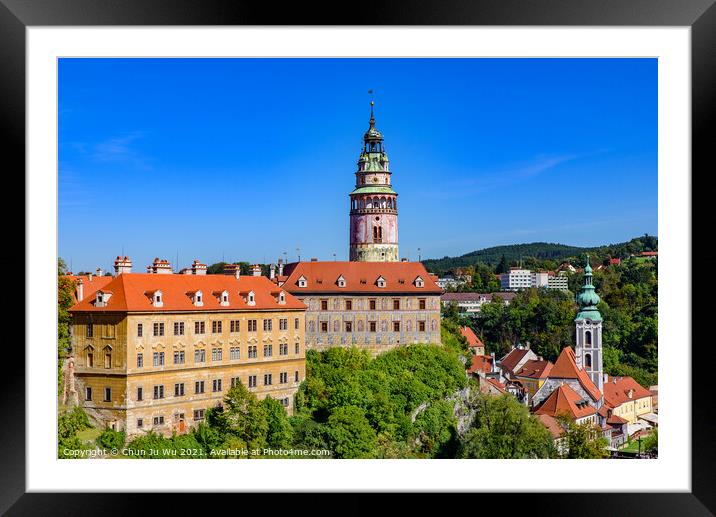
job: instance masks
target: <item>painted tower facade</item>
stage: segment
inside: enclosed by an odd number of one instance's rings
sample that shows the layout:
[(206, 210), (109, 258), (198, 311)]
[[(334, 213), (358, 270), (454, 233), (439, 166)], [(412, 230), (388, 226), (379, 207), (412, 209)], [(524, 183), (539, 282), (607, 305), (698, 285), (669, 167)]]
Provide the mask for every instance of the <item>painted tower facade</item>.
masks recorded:
[(392, 188), (388, 157), (385, 151), (382, 133), (376, 129), (373, 107), (375, 102), (371, 102), (370, 126), (363, 138), (364, 144), (358, 162), (358, 168), (355, 174), (356, 180), (355, 188), (350, 194), (350, 242), (349, 257), (350, 261), (370, 262), (384, 262), (399, 261), (398, 244), (397, 194)]
[(602, 317), (597, 308), (600, 298), (596, 293), (592, 281), (592, 270), (587, 256), (587, 263), (584, 270), (584, 284), (577, 298), (579, 310), (575, 319), (576, 331), (576, 345), (575, 352), (577, 366), (583, 368), (597, 387), (603, 393), (603, 368), (602, 345)]

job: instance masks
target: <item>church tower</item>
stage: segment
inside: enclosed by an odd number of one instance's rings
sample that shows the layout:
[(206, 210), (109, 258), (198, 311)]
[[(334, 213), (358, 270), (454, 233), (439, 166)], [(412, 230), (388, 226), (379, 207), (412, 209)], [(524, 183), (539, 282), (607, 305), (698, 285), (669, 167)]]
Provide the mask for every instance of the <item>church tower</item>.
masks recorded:
[(389, 161), (383, 145), (383, 135), (375, 128), (374, 103), (372, 100), (369, 127), (363, 138), (364, 144), (358, 162), (358, 168), (355, 174), (356, 180), (355, 188), (350, 194), (350, 240), (349, 257), (350, 261), (374, 262), (399, 261), (398, 244), (397, 193), (391, 188), (391, 173), (389, 169)]
[(589, 259), (587, 255), (587, 263), (584, 269), (584, 283), (577, 297), (577, 302), (579, 306), (579, 310), (575, 319), (576, 329), (576, 346), (575, 351), (577, 366), (584, 369), (596, 386), (603, 392), (603, 368), (602, 345), (602, 317), (596, 306), (601, 298), (595, 293), (595, 289), (592, 283), (592, 270), (589, 264)]

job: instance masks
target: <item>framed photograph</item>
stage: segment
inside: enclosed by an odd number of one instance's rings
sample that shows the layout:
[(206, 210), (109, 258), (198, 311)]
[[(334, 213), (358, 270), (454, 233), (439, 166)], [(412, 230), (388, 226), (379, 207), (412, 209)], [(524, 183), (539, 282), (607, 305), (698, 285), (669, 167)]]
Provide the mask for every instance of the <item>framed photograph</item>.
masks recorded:
[[(9, 155), (26, 188), (25, 355), (5, 374), (5, 413), (2, 512), (21, 514), (129, 513), (133, 504), (122, 492), (355, 492), (513, 492), (527, 503), (537, 497), (556, 514), (573, 514), (575, 503), (600, 514), (710, 515), (716, 508), (711, 400), (701, 351), (691, 323), (710, 305), (692, 296), (692, 248), (708, 215), (692, 217), (692, 204), (711, 190), (696, 181), (711, 164), (716, 9), (711, 2), (525, 4), (520, 2), (356, 7), (354, 16), (304, 8), (271, 9), (243, 3), (31, 2), (0, 0), (2, 99)], [(710, 265), (708, 253), (693, 254), (695, 271)]]

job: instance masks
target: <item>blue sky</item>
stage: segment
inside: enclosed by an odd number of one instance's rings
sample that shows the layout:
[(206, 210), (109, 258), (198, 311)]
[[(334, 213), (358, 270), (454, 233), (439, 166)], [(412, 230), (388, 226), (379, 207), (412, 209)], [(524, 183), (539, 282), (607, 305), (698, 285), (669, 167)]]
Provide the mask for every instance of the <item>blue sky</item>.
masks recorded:
[(348, 260), (348, 193), (353, 189), (355, 165), (369, 118), (369, 89), (375, 90), (377, 127), (383, 132), (399, 200), (399, 240), (401, 256), (416, 260), (419, 247), (423, 258), (457, 255), (493, 245), (543, 241), (586, 246), (622, 241), (646, 233), (657, 234), (657, 60), (649, 59), (61, 59), (59, 67), (59, 253), (76, 271), (108, 268), (117, 254), (129, 254), (139, 272), (157, 255), (186, 267), (195, 257), (209, 264), (221, 260), (274, 261), (285, 252), (294, 261), (300, 246), (302, 258)]

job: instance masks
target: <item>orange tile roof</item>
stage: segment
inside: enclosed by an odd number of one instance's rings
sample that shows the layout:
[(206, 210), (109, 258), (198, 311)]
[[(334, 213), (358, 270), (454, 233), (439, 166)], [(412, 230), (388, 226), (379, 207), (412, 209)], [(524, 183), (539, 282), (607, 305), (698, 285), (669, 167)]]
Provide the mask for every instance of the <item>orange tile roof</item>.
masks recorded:
[(485, 373), (490, 373), (492, 370), (492, 357), (485, 355), (476, 355), (472, 357), (471, 364), (470, 368), (468, 369), (468, 373), (474, 373), (478, 371)]
[(540, 379), (547, 378), (554, 365), (551, 362), (543, 360), (528, 360), (520, 370), (515, 375), (519, 377), (525, 377), (533, 379)]
[(535, 417), (547, 428), (551, 435), (553, 439), (559, 438), (565, 434), (565, 431), (559, 423), (553, 416), (546, 414), (539, 414)]
[(486, 379), (487, 382), (496, 388), (502, 393), (506, 393), (506, 385), (500, 382), (495, 379), (488, 377)]
[(561, 352), (549, 374), (549, 378), (577, 379), (582, 387), (586, 390), (595, 402), (601, 398), (601, 393), (585, 371), (577, 367), (576, 362), (576, 357), (573, 348), (567, 345)]
[(470, 327), (465, 326), (460, 328), (461, 335), (465, 337), (468, 343), (468, 346), (473, 347), (484, 347), (483, 343)]
[[(285, 304), (278, 304), (278, 294), (282, 289), (263, 276), (243, 276), (238, 279), (230, 275), (192, 275), (124, 273), (112, 279), (102, 290), (113, 292), (106, 307), (94, 307), (95, 297), (87, 298), (70, 308), (71, 312), (96, 312), (111, 311), (134, 312), (219, 311), (246, 310), (275, 310), (294, 309), (305, 310), (306, 306), (301, 301), (286, 292)], [(151, 300), (151, 292), (162, 291), (163, 307), (154, 307)], [(203, 294), (203, 306), (198, 307), (193, 304), (190, 293), (200, 290)], [(229, 291), (229, 305), (222, 306), (218, 297), (212, 293)], [(255, 305), (249, 305), (244, 300), (244, 296), (252, 290), (255, 294)]]
[[(442, 294), (442, 290), (420, 262), (335, 262), (311, 261), (287, 264), (283, 271), (288, 277), (283, 287), (293, 294), (299, 294), (305, 292), (368, 292), (376, 294), (383, 293), (411, 293)], [(308, 285), (304, 288), (298, 287), (298, 280), (302, 277), (306, 279)], [(338, 287), (337, 280), (342, 275), (346, 282), (346, 287)], [(415, 280), (419, 277), (424, 281), (424, 287), (416, 287)], [(385, 287), (378, 287), (377, 281), (380, 276), (385, 280)]]
[[(112, 281), (115, 278), (111, 276), (100, 276), (92, 275), (92, 279), (87, 275), (64, 275), (76, 283), (81, 278), (83, 282), (83, 295), (84, 299), (88, 298), (98, 290), (104, 287)], [(74, 303), (78, 302), (76, 295), (76, 288), (72, 294)]]
[(516, 366), (524, 357), (528, 353), (528, 349), (521, 349), (515, 348), (507, 354), (500, 360), (500, 364), (511, 372), (513, 371)]
[[(616, 407), (628, 401), (652, 396), (651, 392), (637, 383), (632, 377), (617, 377), (609, 376), (603, 386), (605, 401), (612, 406)], [(630, 399), (628, 395), (629, 390), (634, 390)]]
[(536, 415), (545, 414), (555, 417), (565, 414), (575, 419), (584, 417), (596, 414), (597, 410), (589, 404), (584, 402), (582, 397), (567, 384), (562, 384), (551, 393), (549, 397), (545, 400), (535, 413)]

